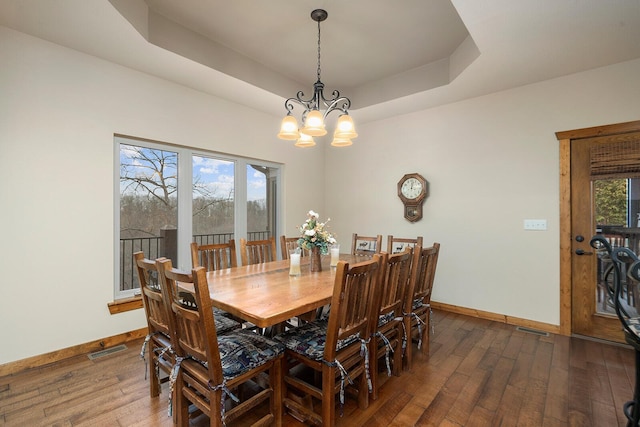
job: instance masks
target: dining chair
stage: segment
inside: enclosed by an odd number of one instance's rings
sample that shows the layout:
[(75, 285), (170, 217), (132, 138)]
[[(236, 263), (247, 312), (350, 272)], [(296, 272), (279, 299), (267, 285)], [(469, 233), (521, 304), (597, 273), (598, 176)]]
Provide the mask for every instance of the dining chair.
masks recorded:
[(382, 235), (378, 235), (374, 237), (370, 236), (361, 236), (353, 232), (352, 239), (352, 244), (351, 253), (354, 255), (372, 255), (375, 253), (380, 253), (382, 248)]
[(403, 362), (405, 369), (411, 369), (413, 354), (413, 337), (416, 336), (417, 342), (417, 347), (423, 354), (428, 355), (432, 312), (430, 302), (440, 247), (440, 244), (436, 242), (430, 247), (425, 248), (415, 247), (412, 264), (410, 284), (404, 303), (403, 315), (404, 319), (404, 328), (407, 335), (404, 345), (404, 353)]
[(235, 240), (231, 239), (227, 243), (199, 245), (195, 242), (191, 242), (191, 251), (192, 267), (201, 266), (205, 267), (206, 271), (212, 271), (235, 267), (237, 266), (236, 247)]
[(259, 264), (274, 261), (277, 259), (275, 237), (271, 237), (264, 240), (247, 241), (244, 237), (240, 239), (240, 245), (242, 265)]
[(387, 241), (387, 245), (386, 250), (390, 254), (400, 253), (404, 251), (407, 246), (413, 248), (418, 245), (423, 246), (423, 236), (418, 236), (415, 238), (399, 238), (392, 235), (388, 235)]
[[(208, 271), (212, 271), (229, 268), (237, 266), (237, 262), (235, 246), (235, 240), (231, 239), (228, 243), (216, 244), (199, 245), (195, 242), (191, 242), (191, 248), (192, 268), (202, 266)], [(229, 313), (217, 307), (213, 307), (214, 318), (216, 323), (216, 327), (219, 335), (242, 327), (241, 319), (234, 317)]]
[[(147, 322), (148, 332), (143, 343), (140, 355), (145, 361), (148, 366), (148, 376), (150, 384), (150, 396), (155, 397), (160, 394), (162, 382), (166, 382), (173, 366), (174, 360), (170, 340), (168, 314), (164, 303), (155, 262), (145, 258), (143, 251), (133, 253), (133, 262), (136, 268), (140, 286), (141, 294)], [(160, 370), (167, 375), (160, 380)]]
[[(281, 344), (241, 328), (225, 335), (218, 335), (212, 313), (212, 308), (205, 267), (195, 267), (190, 274), (172, 268), (171, 260), (158, 260), (158, 268), (163, 296), (167, 304), (172, 343), (176, 356), (176, 366), (172, 376), (177, 426), (189, 426), (190, 404), (194, 406), (210, 418), (210, 426), (222, 426), (242, 416), (251, 418), (258, 425), (282, 425), (282, 383), (281, 373), (284, 348)], [(194, 288), (193, 301), (186, 301), (176, 290), (176, 282), (192, 283)], [(259, 413), (257, 408), (268, 406), (261, 403), (269, 401), (267, 413)], [(249, 385), (238, 394), (238, 388), (245, 384)], [(266, 374), (268, 379), (261, 378)]]
[(373, 324), (369, 347), (372, 387), (372, 399), (377, 399), (380, 384), (379, 375), (379, 361), (384, 358), (388, 377), (392, 375), (399, 376), (402, 369), (402, 346), (404, 338), (403, 311), (404, 299), (409, 287), (409, 275), (411, 267), (413, 248), (407, 246), (403, 252), (390, 255), (384, 251), (381, 255), (382, 261), (381, 277), (378, 286), (379, 291), (377, 293), (379, 300), (376, 304), (379, 309), (378, 316), (372, 318)]
[[(382, 256), (375, 254), (373, 259), (349, 265), (346, 261), (340, 261), (337, 266), (330, 312), (328, 318), (322, 318), (277, 335), (275, 339), (283, 343), (286, 347), (283, 371), (284, 381), (284, 406), (290, 410), (296, 418), (319, 425), (333, 426), (335, 422), (335, 395), (339, 395), (340, 409), (344, 403), (345, 388), (352, 386), (357, 395), (359, 407), (363, 409), (368, 406), (370, 388), (368, 362), (368, 347), (367, 342), (371, 333), (371, 316), (377, 317), (376, 292), (380, 269), (382, 268)], [(314, 411), (314, 404), (320, 400), (321, 412)], [(313, 380), (321, 377), (321, 385)], [(306, 376), (309, 370), (315, 375)]]
[(289, 238), (284, 235), (280, 236), (281, 255), (283, 260), (289, 259), (289, 251), (298, 248), (300, 249), (301, 256), (305, 256), (307, 251), (302, 248), (299, 248), (298, 242), (299, 237), (289, 237)]

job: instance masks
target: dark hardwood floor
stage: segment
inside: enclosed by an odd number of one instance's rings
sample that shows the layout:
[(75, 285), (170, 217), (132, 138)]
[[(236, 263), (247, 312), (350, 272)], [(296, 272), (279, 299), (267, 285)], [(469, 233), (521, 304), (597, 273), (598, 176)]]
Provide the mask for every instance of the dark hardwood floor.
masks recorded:
[[(418, 356), (411, 371), (385, 381), (378, 400), (372, 401), (367, 411), (362, 411), (350, 400), (345, 404), (343, 417), (337, 420), (337, 426), (622, 426), (627, 424), (620, 408), (631, 398), (635, 373), (633, 352), (630, 348), (582, 339), (551, 335), (544, 336), (518, 331), (514, 326), (439, 311), (434, 313), (435, 332), (432, 336), (430, 358)], [(92, 361), (82, 355), (41, 368), (0, 378), (0, 425), (27, 426), (172, 426), (172, 420), (167, 417), (168, 385), (164, 384), (161, 397), (154, 399), (149, 398), (148, 381), (144, 379), (144, 362), (139, 358), (140, 340), (127, 344), (128, 350)], [(303, 425), (287, 415), (285, 426)]]

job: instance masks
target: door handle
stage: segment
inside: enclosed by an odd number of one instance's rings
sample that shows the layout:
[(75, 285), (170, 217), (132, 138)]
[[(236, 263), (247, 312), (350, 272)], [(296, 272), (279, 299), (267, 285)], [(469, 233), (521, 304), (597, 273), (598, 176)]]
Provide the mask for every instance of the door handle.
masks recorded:
[(582, 249), (577, 249), (575, 252), (576, 255), (593, 255), (593, 252), (586, 252)]

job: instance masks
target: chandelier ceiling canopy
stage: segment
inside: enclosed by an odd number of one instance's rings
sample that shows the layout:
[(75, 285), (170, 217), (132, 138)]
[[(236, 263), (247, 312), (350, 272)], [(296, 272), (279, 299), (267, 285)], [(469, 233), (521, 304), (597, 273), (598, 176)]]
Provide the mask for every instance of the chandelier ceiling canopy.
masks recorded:
[[(303, 91), (299, 91), (295, 97), (290, 98), (285, 101), (285, 107), (288, 114), (283, 118), (278, 138), (286, 140), (295, 140), (298, 147), (311, 147), (315, 145), (313, 137), (326, 135), (325, 120), (327, 115), (333, 111), (339, 111), (343, 114), (339, 116), (331, 145), (339, 147), (352, 145), (352, 139), (357, 137), (353, 122), (348, 111), (351, 105), (349, 98), (340, 95), (339, 90), (335, 90), (331, 93), (332, 98), (327, 99), (324, 94), (324, 85), (321, 80), (321, 42), (320, 23), (326, 19), (328, 15), (324, 9), (317, 9), (311, 12), (311, 18), (317, 22), (318, 28), (317, 80), (313, 86), (313, 94), (311, 98), (305, 100)], [(303, 127), (299, 129), (297, 120), (292, 114), (295, 103), (305, 108), (301, 116)]]

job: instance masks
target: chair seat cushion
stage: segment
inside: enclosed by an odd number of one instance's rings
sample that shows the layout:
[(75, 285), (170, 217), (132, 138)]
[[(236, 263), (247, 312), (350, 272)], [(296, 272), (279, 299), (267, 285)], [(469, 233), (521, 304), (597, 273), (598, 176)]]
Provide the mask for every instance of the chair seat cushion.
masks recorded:
[(227, 317), (231, 317), (231, 314), (226, 311), (216, 307), (213, 307), (213, 311), (214, 315), (218, 315)]
[(392, 321), (395, 317), (395, 316), (394, 312), (390, 312), (379, 316), (378, 323), (378, 327), (381, 327), (387, 324)]
[(429, 307), (429, 304), (424, 304), (422, 299), (420, 298), (416, 299), (415, 299), (412, 304), (412, 310), (414, 311), (422, 307)]
[(214, 318), (216, 330), (216, 334), (225, 334), (231, 331), (241, 328), (241, 324), (234, 320), (223, 315), (217, 314), (214, 308)]
[(227, 379), (235, 378), (245, 372), (262, 365), (277, 357), (284, 352), (284, 346), (276, 341), (246, 330), (240, 329), (225, 335), (218, 336), (218, 343), (222, 366), (223, 376)]
[[(323, 358), (327, 332), (328, 320), (324, 318), (311, 322), (307, 323), (299, 327), (291, 329), (281, 334), (274, 337), (274, 339), (284, 344), (287, 349), (303, 355), (313, 360), (320, 360)], [(344, 339), (338, 341), (336, 347), (338, 351), (359, 340), (359, 336), (356, 334)]]

